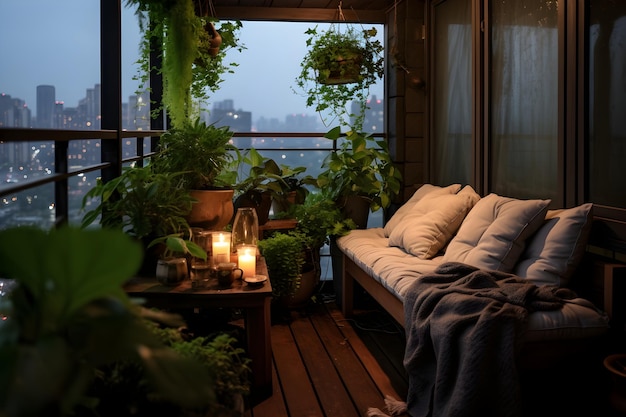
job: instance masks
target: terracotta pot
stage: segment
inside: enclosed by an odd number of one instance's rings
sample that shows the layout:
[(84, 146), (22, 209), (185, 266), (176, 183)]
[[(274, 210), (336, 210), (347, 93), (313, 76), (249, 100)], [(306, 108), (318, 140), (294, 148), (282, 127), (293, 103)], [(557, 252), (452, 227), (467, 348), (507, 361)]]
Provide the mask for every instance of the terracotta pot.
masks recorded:
[(191, 213), (188, 215), (187, 220), (191, 226), (199, 227), (211, 230), (223, 230), (225, 226), (229, 224), (234, 214), (234, 206), (233, 202), (234, 190), (230, 189), (223, 189), (221, 190), (191, 190), (190, 195), (198, 201), (192, 205)]

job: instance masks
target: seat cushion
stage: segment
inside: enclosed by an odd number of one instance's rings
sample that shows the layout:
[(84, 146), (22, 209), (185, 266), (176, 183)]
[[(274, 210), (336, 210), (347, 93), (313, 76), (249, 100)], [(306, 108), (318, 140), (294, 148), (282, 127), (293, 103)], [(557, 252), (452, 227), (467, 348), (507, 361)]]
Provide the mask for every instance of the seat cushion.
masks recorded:
[(523, 200), (505, 197), (492, 193), (478, 201), (463, 221), (456, 236), (450, 242), (444, 255), (444, 262), (452, 261), (465, 263), (480, 268), (508, 272), (512, 271), (524, 249), (526, 239), (534, 233), (543, 223), (550, 200)]
[(402, 222), (393, 229), (389, 237), (389, 246), (396, 246), (417, 257), (427, 259), (434, 257), (449, 241), (456, 232), (467, 214), (481, 197), (468, 185), (456, 194), (429, 193), (419, 200), (403, 218)]
[(528, 279), (537, 285), (547, 285), (566, 286), (583, 256), (590, 231), (593, 207), (590, 202), (573, 208), (560, 210), (549, 210), (542, 226), (528, 241), (525, 249), (513, 271), (517, 275)]
[(424, 184), (414, 192), (411, 198), (404, 203), (391, 217), (384, 226), (383, 230), (385, 237), (389, 237), (394, 228), (398, 225), (401, 224), (406, 214), (410, 213), (415, 204), (421, 200), (425, 196), (434, 193), (435, 195), (442, 194), (456, 194), (461, 188), (461, 184), (454, 184), (444, 187), (428, 184)]

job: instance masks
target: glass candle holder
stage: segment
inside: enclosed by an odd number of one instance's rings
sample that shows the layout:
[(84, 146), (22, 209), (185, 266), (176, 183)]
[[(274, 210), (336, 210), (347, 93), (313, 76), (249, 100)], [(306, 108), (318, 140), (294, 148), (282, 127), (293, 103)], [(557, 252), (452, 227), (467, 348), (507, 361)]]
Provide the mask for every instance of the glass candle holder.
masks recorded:
[(257, 249), (256, 245), (237, 245), (237, 251), (238, 265), (243, 271), (243, 278), (252, 277), (256, 275), (256, 259)]
[(233, 222), (232, 231), (232, 249), (234, 253), (240, 245), (256, 245), (258, 238), (258, 219), (256, 209), (249, 207), (238, 208)]
[(212, 232), (212, 257), (214, 266), (221, 263), (230, 261), (231, 241), (231, 232)]

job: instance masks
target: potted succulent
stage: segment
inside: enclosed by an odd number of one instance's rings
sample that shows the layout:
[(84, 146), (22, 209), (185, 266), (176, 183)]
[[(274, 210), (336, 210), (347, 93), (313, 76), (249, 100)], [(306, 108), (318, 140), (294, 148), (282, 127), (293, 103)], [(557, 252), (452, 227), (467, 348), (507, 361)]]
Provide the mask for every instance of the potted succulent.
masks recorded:
[[(164, 89), (163, 103), (174, 127), (180, 126), (198, 115), (199, 107), (192, 100), (205, 101), (210, 93), (218, 90), (224, 73), (232, 73), (237, 64), (225, 62), (225, 51), (234, 48), (241, 52), (245, 47), (239, 44), (238, 32), (243, 25), (238, 21), (228, 21), (220, 22), (210, 15), (210, 0), (126, 0), (126, 5), (136, 7), (140, 28), (144, 35), (140, 46), (141, 52), (139, 62), (142, 84), (138, 90), (142, 90), (147, 81), (151, 70), (156, 64), (150, 61), (151, 53), (162, 58), (161, 71)], [(157, 49), (153, 50), (155, 44)]]
[[(0, 415), (58, 416), (71, 415), (79, 404), (84, 404), (88, 387), (100, 368), (118, 361), (133, 360), (140, 365), (146, 378), (165, 401), (188, 407), (206, 407), (214, 401), (214, 383), (196, 361), (178, 355), (160, 341), (145, 325), (138, 306), (128, 298), (122, 286), (137, 270), (141, 262), (141, 246), (122, 231), (105, 229), (88, 230), (65, 226), (48, 231), (27, 227), (0, 230), (0, 276), (6, 278), (0, 304), (0, 312), (3, 318), (0, 336)], [(172, 315), (163, 312), (163, 317), (172, 320)]]
[(317, 184), (332, 200), (336, 202), (349, 214), (357, 214), (347, 203), (353, 203), (365, 199), (363, 206), (362, 213), (355, 217), (355, 221), (360, 228), (366, 227), (369, 210), (376, 211), (381, 208), (387, 208), (400, 190), (401, 180), (401, 173), (395, 166), (388, 151), (388, 144), (383, 140), (377, 140), (369, 134), (353, 130), (348, 131), (343, 137), (340, 128), (336, 127), (328, 132), (325, 137), (331, 140), (340, 141), (340, 145), (338, 149), (327, 156), (322, 165), (323, 171), (318, 175)]
[[(359, 111), (351, 116), (355, 127), (360, 130), (363, 123), (370, 86), (383, 76), (384, 71), (383, 44), (375, 38), (377, 32), (375, 28), (365, 29), (349, 24), (334, 24), (326, 31), (318, 31), (318, 26), (309, 29), (304, 33), (310, 36), (306, 41), (308, 50), (301, 63), (301, 71), (295, 79), (297, 90), (305, 95), (308, 107), (313, 107), (321, 114), (329, 110), (333, 119), (349, 115), (346, 105), (354, 100), (360, 104)], [(353, 70), (353, 64), (358, 67)], [(325, 125), (328, 119), (324, 117)]]
[(232, 133), (228, 127), (218, 127), (206, 123), (198, 118), (193, 121), (183, 123), (181, 126), (170, 129), (161, 136), (158, 152), (152, 157), (152, 169), (157, 173), (176, 173), (181, 176), (179, 185), (190, 193), (191, 197), (195, 200), (188, 217), (189, 225), (208, 229), (220, 230), (230, 222), (234, 213), (233, 200), (234, 190), (232, 186), (236, 178), (235, 166), (240, 157), (238, 149), (231, 143)]

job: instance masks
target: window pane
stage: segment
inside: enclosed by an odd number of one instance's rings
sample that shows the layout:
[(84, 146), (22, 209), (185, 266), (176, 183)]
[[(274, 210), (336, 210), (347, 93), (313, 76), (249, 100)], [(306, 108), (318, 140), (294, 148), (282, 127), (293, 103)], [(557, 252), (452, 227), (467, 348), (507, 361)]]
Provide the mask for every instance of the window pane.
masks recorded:
[(618, 207), (626, 207), (626, 182), (618, 180), (624, 178), (624, 163), (626, 156), (626, 3), (607, 0), (593, 0), (591, 4), (591, 15), (589, 20), (592, 24), (589, 31), (590, 59), (589, 63), (590, 77), (589, 81), (590, 89), (590, 115), (589, 200), (599, 204)]
[[(205, 107), (209, 110), (208, 122), (231, 126), (232, 130), (242, 132), (256, 131), (263, 132), (325, 132), (338, 124), (336, 120), (328, 127), (322, 123), (321, 118), (312, 107), (306, 108), (306, 98), (298, 92), (293, 91), (296, 87), (295, 80), (301, 69), (300, 63), (306, 52), (306, 30), (316, 25), (315, 23), (299, 22), (266, 22), (244, 21), (239, 40), (247, 48), (241, 52), (232, 49), (228, 51), (226, 61), (238, 63), (233, 74), (226, 74), (219, 90), (213, 94)], [(370, 88), (370, 107), (364, 129), (373, 133), (383, 133), (384, 103), (383, 79)], [(377, 40), (384, 44), (384, 25), (363, 24), (364, 28), (377, 27)], [(319, 23), (318, 31), (326, 30), (330, 25)]]
[(557, 198), (558, 158), (558, 34), (556, 1), (534, 0), (492, 2), (491, 99), (490, 129), (491, 137), (491, 165), (490, 173), (491, 191), (520, 198)]
[(447, 0), (436, 7), (435, 12), (435, 72), (434, 138), (435, 158), (435, 182), (441, 184), (459, 183), (464, 184), (471, 182), (472, 142), (472, 61), (471, 2), (464, 0)]

